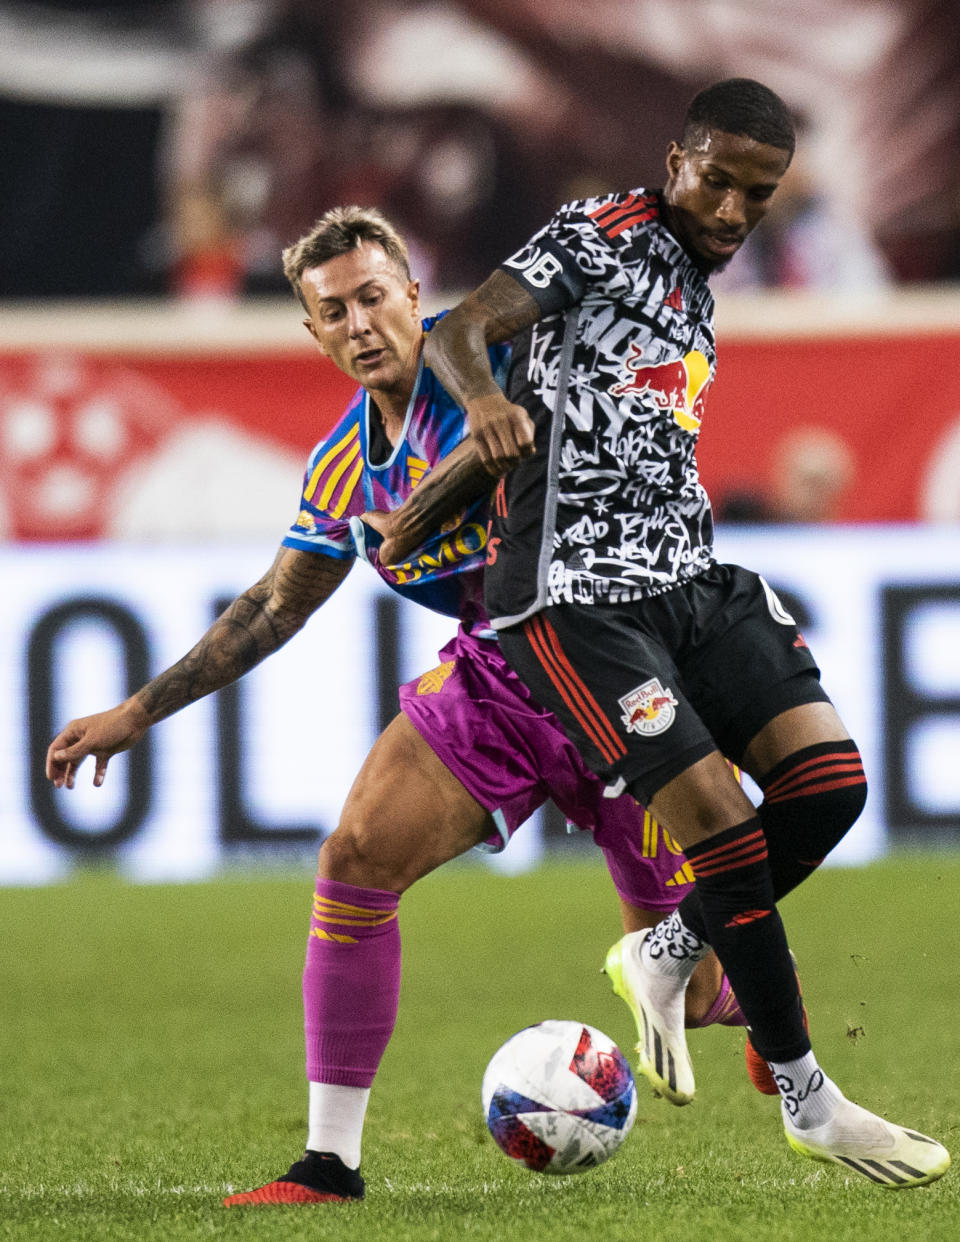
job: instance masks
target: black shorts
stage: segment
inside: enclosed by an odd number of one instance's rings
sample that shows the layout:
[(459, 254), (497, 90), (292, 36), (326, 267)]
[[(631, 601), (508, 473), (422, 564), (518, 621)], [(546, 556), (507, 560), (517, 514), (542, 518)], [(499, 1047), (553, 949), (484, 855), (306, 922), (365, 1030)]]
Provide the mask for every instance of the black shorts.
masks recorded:
[(645, 805), (666, 782), (715, 749), (737, 764), (751, 740), (771, 719), (792, 706), (829, 699), (820, 686), (818, 668), (798, 628), (768, 585), (755, 573), (733, 565), (715, 565), (695, 579), (655, 597), (625, 604), (597, 605), (560, 604), (547, 607), (524, 622), (499, 632), (503, 653), (543, 706), (554, 712), (590, 767), (611, 784), (622, 783)]

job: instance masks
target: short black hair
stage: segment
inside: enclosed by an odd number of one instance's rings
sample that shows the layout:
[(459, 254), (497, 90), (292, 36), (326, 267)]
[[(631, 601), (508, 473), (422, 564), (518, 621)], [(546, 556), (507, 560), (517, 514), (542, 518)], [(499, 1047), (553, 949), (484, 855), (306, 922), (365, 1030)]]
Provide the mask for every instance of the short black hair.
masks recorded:
[(792, 158), (796, 142), (794, 121), (786, 104), (776, 93), (757, 81), (745, 78), (731, 78), (716, 83), (699, 92), (690, 103), (684, 121), (682, 144), (684, 148), (696, 147), (702, 143), (712, 130), (749, 137), (755, 141), (783, 149)]

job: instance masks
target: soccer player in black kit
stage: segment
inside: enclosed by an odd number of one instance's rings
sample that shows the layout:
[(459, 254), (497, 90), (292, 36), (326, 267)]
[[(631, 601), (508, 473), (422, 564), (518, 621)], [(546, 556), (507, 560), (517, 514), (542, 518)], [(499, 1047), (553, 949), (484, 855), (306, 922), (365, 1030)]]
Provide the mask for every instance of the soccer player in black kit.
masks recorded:
[[(794, 152), (794, 128), (784, 101), (757, 81), (735, 78), (708, 87), (691, 102), (680, 140), (669, 145), (666, 186), (572, 202), (434, 328), (426, 340), (425, 359), (468, 414), (472, 440), (435, 472), (417, 503), (473, 470), (502, 476), (494, 501), (485, 580), (486, 606), (507, 659), (617, 797), (624, 791), (643, 803), (684, 849), (697, 881), (676, 912), (652, 930), (628, 934), (610, 950), (605, 969), (637, 1019), (641, 1070), (675, 1105), (690, 1102), (695, 1084), (682, 1024), (684, 990), (694, 966), (713, 946), (748, 1019), (753, 1046), (773, 1070), (789, 1145), (810, 1158), (839, 1163), (886, 1187), (922, 1186), (945, 1173), (950, 1155), (940, 1143), (880, 1118), (848, 1100), (819, 1066), (807, 1032), (778, 900), (810, 875), (856, 820), (867, 794), (859, 752), (820, 683), (818, 668), (793, 620), (758, 574), (714, 560), (710, 503), (698, 479), (694, 449), (716, 360), (709, 277), (730, 259), (763, 216)], [(506, 394), (493, 382), (486, 346), (512, 337), (515, 349)], [(748, 771), (765, 795), (756, 809), (730, 771), (728, 760)]]

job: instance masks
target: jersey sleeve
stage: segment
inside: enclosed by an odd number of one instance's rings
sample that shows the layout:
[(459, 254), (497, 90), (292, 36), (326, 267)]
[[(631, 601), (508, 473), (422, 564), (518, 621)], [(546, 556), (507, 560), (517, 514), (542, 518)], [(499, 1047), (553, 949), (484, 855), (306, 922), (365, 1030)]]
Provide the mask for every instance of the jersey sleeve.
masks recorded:
[(523, 247), (500, 266), (533, 296), (544, 317), (562, 311), (579, 302), (592, 284), (601, 284), (608, 291), (622, 280), (619, 255), (613, 241), (616, 234), (602, 227), (603, 212), (609, 200), (597, 199), (573, 201), (560, 208), (548, 224)]
[[(499, 345), (491, 346), (488, 351), (492, 373), (495, 381), (500, 388), (505, 390), (509, 374), (511, 357), (511, 346), (509, 342)], [(465, 437), (470, 432), (465, 418), (461, 438)]]
[(338, 560), (353, 560), (357, 555), (350, 529), (350, 517), (366, 509), (361, 481), (363, 470), (358, 415), (352, 407), (329, 436), (317, 445), (310, 456), (305, 473), (298, 516), (282, 542), (282, 546), (324, 554)]

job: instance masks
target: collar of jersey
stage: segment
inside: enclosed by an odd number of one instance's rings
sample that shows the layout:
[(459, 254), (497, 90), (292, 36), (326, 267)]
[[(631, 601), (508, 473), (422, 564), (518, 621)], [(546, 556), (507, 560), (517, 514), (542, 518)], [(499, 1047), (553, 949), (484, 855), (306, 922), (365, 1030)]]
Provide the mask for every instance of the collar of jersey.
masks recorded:
[(363, 456), (369, 469), (376, 472), (387, 470), (393, 465), (406, 441), (409, 427), (416, 400), (419, 393), (424, 363), (421, 351), (415, 381), (405, 414), (402, 432), (392, 452), (384, 462), (375, 465), (369, 461), (370, 429), (370, 394), (364, 389), (362, 426), (363, 430)]

